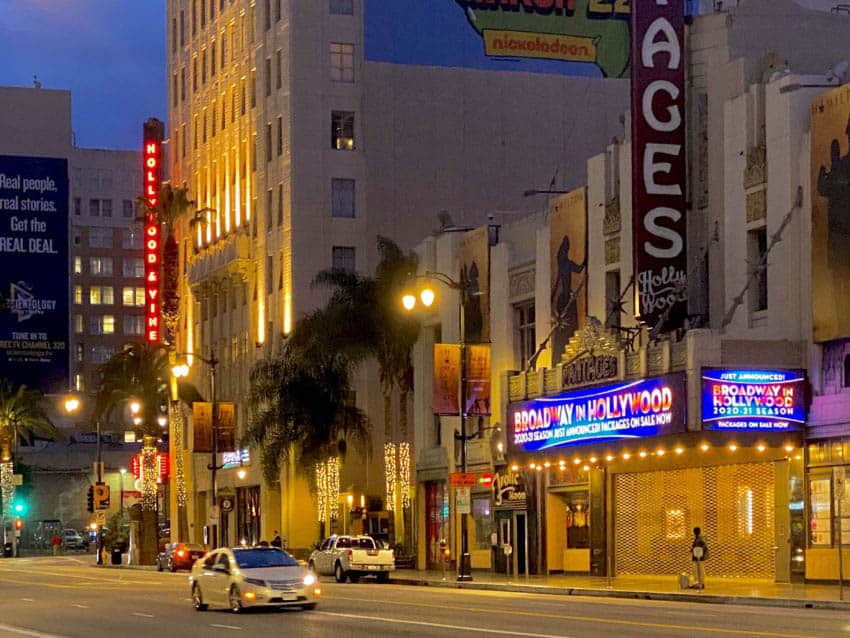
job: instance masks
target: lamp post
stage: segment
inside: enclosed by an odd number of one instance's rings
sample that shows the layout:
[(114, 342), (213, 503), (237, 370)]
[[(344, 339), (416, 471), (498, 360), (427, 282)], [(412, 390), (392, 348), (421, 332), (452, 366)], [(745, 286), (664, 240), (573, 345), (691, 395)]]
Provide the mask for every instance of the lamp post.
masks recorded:
[[(416, 278), (437, 281), (459, 292), (459, 337), (461, 370), (460, 371), (460, 408), (461, 430), (460, 435), (455, 431), (455, 439), (461, 442), (461, 473), (467, 473), (467, 442), (470, 437), (467, 435), (466, 358), (465, 321), (465, 303), (468, 292), (468, 285), (463, 276), (459, 282), (446, 274), (434, 271), (428, 271)], [(468, 514), (461, 514), (461, 552), (457, 577), (457, 581), (469, 581), (473, 580), (471, 572), (471, 560), (468, 541)], [(420, 290), (419, 299), (424, 307), (429, 308), (433, 305), (436, 297), (434, 290), (427, 287)], [(402, 296), (402, 305), (408, 311), (412, 311), (417, 303), (416, 295), (408, 293)]]
[(123, 521), (124, 509), (124, 477), (127, 471), (127, 469), (123, 467), (119, 469), (120, 477), (120, 513)]
[[(217, 471), (223, 467), (217, 464), (218, 444), (218, 428), (216, 404), (216, 371), (219, 361), (215, 355), (215, 350), (211, 346), (209, 358), (204, 358), (192, 353), (177, 353), (181, 356), (190, 356), (196, 358), (210, 368), (211, 430), (211, 460), (207, 467), (211, 474), (211, 504), (210, 513), (217, 511), (216, 507), (217, 483)], [(173, 366), (172, 372), (175, 378), (187, 377), (189, 370), (189, 364), (184, 363)], [(212, 550), (218, 546), (218, 525), (214, 522), (211, 526), (210, 543)]]

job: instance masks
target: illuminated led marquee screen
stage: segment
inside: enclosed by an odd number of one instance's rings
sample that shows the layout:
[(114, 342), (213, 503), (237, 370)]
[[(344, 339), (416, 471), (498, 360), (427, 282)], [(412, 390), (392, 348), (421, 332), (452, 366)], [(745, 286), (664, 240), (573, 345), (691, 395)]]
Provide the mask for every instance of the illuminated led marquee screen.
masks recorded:
[(536, 399), (511, 405), (509, 409), (509, 445), (514, 452), (534, 452), (580, 444), (601, 443), (685, 432), (687, 397), (684, 373), (669, 375), (574, 391), (556, 396)]
[(803, 370), (750, 370), (704, 369), (702, 373), (702, 415), (703, 429), (737, 431), (783, 431), (800, 429), (806, 420), (806, 380)]
[(145, 123), (143, 130), (143, 172), (144, 196), (147, 206), (144, 231), (145, 297), (145, 340), (154, 344), (160, 340), (160, 225), (155, 215), (149, 212), (157, 207), (161, 178), (163, 126), (161, 122), (152, 118)]

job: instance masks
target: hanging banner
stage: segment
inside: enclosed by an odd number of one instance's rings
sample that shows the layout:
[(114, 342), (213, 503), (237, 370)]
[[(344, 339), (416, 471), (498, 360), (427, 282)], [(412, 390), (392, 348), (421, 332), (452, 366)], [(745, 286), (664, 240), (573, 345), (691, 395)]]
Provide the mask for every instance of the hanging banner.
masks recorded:
[[(212, 453), (212, 404), (208, 402), (192, 402), (193, 453)], [(226, 402), (216, 402), (216, 415), (217, 453), (236, 452), (236, 431), (235, 404)]]
[(489, 342), (490, 338), (489, 253), (489, 227), (485, 225), (464, 234), (460, 242), (459, 253), (461, 272), (461, 282), (465, 287), (464, 334), (460, 336), (467, 343), (476, 343)]
[(819, 342), (850, 337), (850, 314), (846, 310), (847, 301), (850, 297), (850, 83), (822, 94), (813, 101), (811, 113), (812, 271), (812, 300), (813, 340)]
[(549, 215), (550, 247), (551, 309), (553, 326), (557, 326), (552, 333), (552, 366), (559, 364), (566, 345), (572, 335), (583, 326), (587, 311), (587, 287), (582, 285), (586, 277), (587, 233), (586, 188), (582, 187), (550, 200)]
[(666, 331), (680, 326), (687, 313), (687, 278), (685, 186), (686, 159), (685, 150), (685, 92), (684, 11), (683, 0), (644, 0), (632, 4), (632, 169), (632, 203), (634, 270), (637, 302), (636, 315), (652, 328), (664, 319), (662, 329)]
[(460, 414), (460, 407), (459, 396), (461, 372), (461, 348), (459, 344), (434, 344), (434, 368), (432, 405), (434, 414), (450, 416), (456, 416)]
[(465, 367), (466, 381), (466, 402), (465, 411), (468, 415), (487, 416), (491, 414), (491, 351), (490, 344), (466, 345), (466, 363)]
[(508, 410), (509, 431), (508, 440), (510, 451), (517, 453), (539, 451), (579, 444), (598, 443), (658, 436), (684, 432), (686, 427), (687, 392), (684, 372), (669, 375), (575, 391), (553, 396), (511, 404)]
[(23, 384), (46, 393), (67, 391), (69, 384), (69, 305), (68, 208), (69, 204), (68, 163), (66, 159), (9, 156), (0, 156), (0, 377), (8, 376), (17, 384)]
[(162, 143), (164, 136), (164, 124), (155, 118), (151, 118), (143, 125), (143, 179), (144, 197), (148, 210), (145, 217), (144, 236), (144, 245), (145, 313), (145, 340), (150, 343), (158, 343), (161, 337), (160, 323), (161, 317), (161, 294), (162, 288), (160, 284), (161, 270), (161, 225), (155, 215), (149, 211), (157, 208), (162, 174)]
[(702, 373), (702, 417), (703, 429), (710, 430), (745, 431), (785, 431), (802, 429), (806, 420), (806, 380), (803, 370), (748, 370), (704, 369)]

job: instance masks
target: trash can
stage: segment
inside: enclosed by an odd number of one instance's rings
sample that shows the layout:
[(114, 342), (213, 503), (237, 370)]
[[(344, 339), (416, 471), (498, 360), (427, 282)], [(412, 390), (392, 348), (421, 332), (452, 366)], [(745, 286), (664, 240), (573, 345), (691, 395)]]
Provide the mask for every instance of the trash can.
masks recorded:
[(11, 542), (6, 542), (3, 546), (3, 558), (9, 558), (13, 556), (13, 546)]
[(111, 551), (111, 565), (120, 565), (122, 558), (122, 552), (120, 547), (113, 547)]

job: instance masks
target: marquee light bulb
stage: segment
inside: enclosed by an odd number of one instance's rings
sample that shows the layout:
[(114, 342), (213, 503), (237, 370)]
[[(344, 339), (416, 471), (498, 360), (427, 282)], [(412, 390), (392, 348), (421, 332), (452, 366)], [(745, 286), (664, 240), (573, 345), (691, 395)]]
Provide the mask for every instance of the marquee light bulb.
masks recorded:
[(581, 464), (581, 459), (577, 457), (575, 458), (574, 459), (574, 464), (577, 465)]
[(610, 462), (614, 460), (615, 457), (614, 456), (609, 454), (605, 457), (606, 459), (606, 461)]
[(666, 452), (665, 451), (663, 448), (659, 448), (656, 453), (659, 456), (664, 456)]
[(674, 448), (677, 455), (681, 455), (684, 451), (685, 450), (681, 447)]
[(646, 451), (640, 451), (639, 454), (640, 458), (646, 458), (647, 455)]
[(733, 443), (728, 446), (728, 447), (731, 452), (735, 452), (738, 448), (738, 446), (734, 443)]
[(593, 456), (591, 456), (589, 460), (591, 464), (593, 464), (597, 463), (597, 457)]
[(766, 448), (767, 447), (763, 444), (758, 444), (756, 449), (757, 449), (758, 452), (764, 452)]
[(710, 448), (711, 447), (707, 444), (703, 443), (700, 447), (700, 448), (703, 452), (707, 452)]
[(624, 460), (628, 460), (631, 458), (631, 454), (627, 452), (623, 453), (623, 458)]
[(793, 452), (794, 448), (794, 446), (790, 444), (787, 444), (785, 447), (785, 451), (791, 453), (789, 452)]
[(512, 465), (511, 467), (511, 471), (515, 473), (519, 471), (519, 469), (520, 469), (518, 465)]

